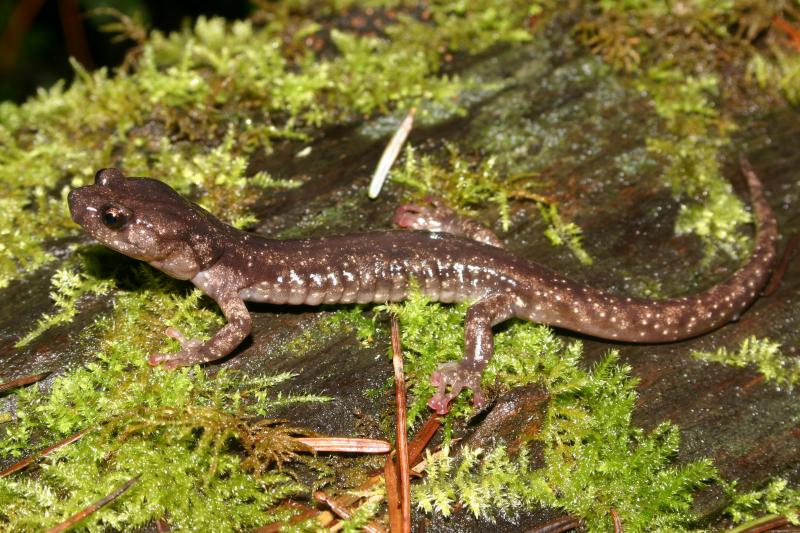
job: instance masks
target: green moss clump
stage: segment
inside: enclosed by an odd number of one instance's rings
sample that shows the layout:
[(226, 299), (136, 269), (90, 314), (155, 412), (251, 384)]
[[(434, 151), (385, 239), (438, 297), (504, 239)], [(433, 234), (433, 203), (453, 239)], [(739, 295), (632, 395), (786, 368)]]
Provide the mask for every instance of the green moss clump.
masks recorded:
[[(426, 404), (436, 390), (430, 383), (430, 376), (443, 362), (460, 360), (463, 353), (463, 318), (468, 304), (460, 304), (452, 306), (431, 302), (415, 290), (405, 302), (376, 307), (375, 312), (387, 311), (397, 316), (401, 327), (404, 362), (404, 371), (408, 388), (408, 404), (407, 409), (409, 426), (414, 424), (430, 412)], [(473, 409), (461, 394), (451, 405), (449, 415), (445, 418), (448, 435), (452, 427), (453, 418), (469, 416)]]
[[(310, 395), (287, 396), (271, 394), (269, 389), (291, 377), (288, 373), (269, 377), (245, 377), (221, 370), (211, 379), (198, 367), (169, 372), (146, 365), (146, 356), (153, 351), (176, 347), (174, 341), (165, 342), (164, 327), (169, 324), (193, 336), (202, 336), (221, 322), (218, 311), (208, 306), (201, 293), (140, 264), (135, 270), (119, 273), (114, 311), (92, 326), (99, 340), (97, 359), (57, 378), (46, 393), (33, 386), (15, 393), (15, 419), (6, 425), (0, 443), (0, 456), (17, 458), (24, 452), (80, 430), (89, 430), (83, 438), (42, 462), (40, 475), (33, 479), (24, 472), (0, 481), (0, 522), (14, 531), (39, 530), (51, 527), (140, 473), (140, 481), (119, 500), (84, 522), (91, 530), (128, 529), (165, 516), (174, 527), (195, 530), (238, 530), (285, 518), (288, 513), (272, 509), (281, 499), (307, 490), (287, 474), (275, 469), (275, 464), (298, 459), (297, 452), (306, 449), (290, 438), (304, 431), (261, 419), (276, 407), (298, 402), (322, 402), (326, 398)], [(124, 290), (129, 283), (136, 290)]]
[(447, 145), (448, 161), (446, 166), (437, 164), (430, 155), (418, 155), (412, 146), (407, 147), (404, 154), (405, 164), (401, 167), (396, 165), (389, 176), (392, 181), (412, 189), (414, 200), (422, 201), (426, 196), (434, 196), (442, 199), (448, 205), (466, 215), (477, 216), (476, 206), (487, 203), (493, 205), (499, 212), (499, 217), (502, 229), (506, 232), (510, 226), (510, 214), (509, 195), (512, 190), (513, 185), (500, 176), (495, 166), (496, 159), (492, 157), (473, 164), (462, 156), (455, 145)]
[(721, 363), (727, 365), (738, 367), (744, 367), (748, 366), (755, 367), (769, 381), (773, 381), (779, 385), (791, 387), (800, 382), (800, 360), (786, 357), (780, 352), (781, 347), (780, 343), (764, 338), (758, 338), (754, 336), (750, 336), (743, 341), (737, 351), (732, 352), (723, 346), (714, 352), (693, 351), (692, 356), (698, 360)]
[[(723, 99), (723, 106), (742, 98), (744, 81), (754, 80), (773, 94), (782, 93), (789, 102), (796, 102), (800, 61), (796, 41), (782, 42), (783, 32), (792, 33), (800, 18), (796, 3), (790, 0), (774, 1), (686, 2), (678, 6), (659, 0), (609, 0), (593, 4), (582, 4), (574, 10), (581, 20), (573, 27), (579, 39), (612, 66), (631, 75), (635, 82), (652, 96), (655, 110), (665, 123), (666, 135), (648, 140), (648, 148), (663, 157), (667, 166), (664, 177), (684, 204), (676, 222), (676, 234), (692, 233), (700, 237), (705, 245), (705, 266), (709, 265), (721, 252), (734, 259), (742, 259), (748, 248), (748, 240), (737, 232), (739, 226), (750, 221), (749, 215), (719, 171), (719, 151), (729, 144), (733, 125), (721, 116), (717, 99)], [(738, 65), (745, 76), (724, 84), (724, 94), (720, 95), (718, 75), (731, 78), (731, 64)]]
[(648, 434), (632, 425), (631, 418), (636, 401), (635, 380), (629, 377), (630, 367), (616, 365), (616, 355), (612, 353), (586, 376), (587, 382), (582, 388), (554, 396), (542, 438), (545, 442), (546, 477), (558, 495), (558, 505), (584, 518), (591, 530), (602, 530), (610, 527), (609, 508), (617, 509), (627, 531), (675, 531), (690, 525), (694, 517), (690, 511), (694, 490), (716, 477), (717, 473), (710, 461), (705, 459), (678, 466), (671, 464), (678, 450), (680, 439), (679, 428), (665, 421)]
[(591, 264), (592, 259), (582, 246), (582, 231), (575, 223), (563, 221), (556, 204), (541, 196), (526, 190), (531, 184), (530, 176), (502, 176), (496, 164), (496, 157), (490, 157), (471, 164), (453, 144), (447, 144), (448, 158), (446, 165), (437, 164), (430, 155), (418, 155), (412, 146), (407, 147), (404, 154), (405, 164), (393, 169), (389, 178), (394, 182), (411, 188), (414, 201), (421, 201), (430, 196), (440, 198), (449, 206), (465, 215), (473, 217), (478, 215), (476, 207), (488, 204), (497, 209), (502, 230), (507, 231), (511, 224), (511, 200), (515, 198), (535, 202), (543, 218), (548, 225), (545, 234), (554, 246), (567, 245), (582, 264)]
[(783, 479), (773, 479), (762, 489), (743, 493), (735, 494), (735, 482), (728, 489), (733, 499), (730, 506), (725, 510), (725, 514), (731, 517), (734, 522), (741, 525), (729, 531), (729, 533), (739, 533), (753, 529), (760, 523), (782, 516), (786, 516), (793, 525), (800, 525), (800, 517), (798, 513), (800, 509), (800, 490), (790, 488), (787, 481)]
[[(719, 2), (701, 0), (684, 3), (678, 6), (663, 0), (605, 0), (595, 3), (579, 3), (577, 9), (580, 19), (573, 29), (580, 40), (616, 69), (628, 72), (635, 72), (667, 59), (684, 72), (720, 71), (732, 62), (743, 63), (758, 53), (753, 41), (761, 40), (774, 47), (791, 21), (796, 22), (800, 16), (795, 0), (738, 0)], [(708, 50), (724, 50), (724, 54), (707, 53)], [(774, 23), (779, 19), (784, 20), (785, 26)], [(550, 4), (548, 8), (555, 9), (556, 5)]]
[[(258, 411), (274, 407), (267, 401), (255, 407), (256, 396), (263, 401), (269, 387), (291, 376), (247, 379), (222, 371), (213, 379), (208, 379), (196, 368), (173, 372), (120, 366), (120, 353), (112, 353), (104, 361), (57, 380), (49, 396), (32, 390), (17, 394), (18, 416), (0, 443), (3, 453), (18, 454), (31, 433), (67, 434), (84, 427), (90, 430), (81, 440), (66, 447), (42, 462), (40, 475), (33, 479), (23, 473), (0, 481), (0, 523), (15, 531), (41, 530), (51, 527), (108, 493), (123, 482), (141, 473), (140, 481), (122, 499), (83, 522), (92, 531), (112, 527), (125, 529), (143, 525), (154, 519), (165, 518), (176, 528), (194, 530), (229, 530), (255, 526), (286, 517), (286, 513), (270, 510), (284, 498), (306, 492), (289, 474), (278, 471), (272, 465), (297, 458), (295, 451), (305, 448), (289, 438), (299, 430), (274, 425), (271, 421), (251, 422), (247, 419)], [(238, 451), (241, 445), (248, 451), (244, 460)]]
[(541, 215), (548, 225), (545, 231), (545, 235), (554, 246), (566, 245), (572, 252), (582, 265), (590, 265), (594, 262), (583, 246), (583, 234), (581, 228), (573, 222), (566, 222), (559, 213), (557, 204), (552, 203), (538, 202)]
[(113, 281), (106, 279), (98, 279), (74, 268), (74, 265), (67, 261), (51, 278), (52, 289), (50, 296), (58, 312), (41, 317), (33, 329), (16, 343), (15, 347), (19, 348), (25, 346), (45, 331), (60, 324), (71, 322), (78, 311), (77, 306), (78, 301), (81, 297), (91, 294), (99, 296), (109, 293), (114, 287)]
[(419, 508), (428, 513), (436, 512), (446, 517), (451, 515), (455, 502), (462, 504), (475, 516), (491, 520), (499, 513), (511, 514), (525, 507), (532, 507), (538, 504), (554, 504), (554, 495), (542, 476), (533, 469), (525, 447), (514, 457), (509, 455), (505, 447), (501, 445), (488, 452), (479, 448), (474, 449), (466, 445), (460, 449), (460, 463), (450, 455), (449, 443), (434, 455), (426, 450), (425, 480), (413, 488), (413, 498)]
[(721, 175), (718, 160), (718, 151), (728, 144), (733, 125), (720, 117), (711, 100), (717, 91), (717, 81), (714, 77), (686, 78), (682, 72), (672, 69), (653, 68), (649, 71), (647, 80), (640, 85), (651, 93), (656, 112), (665, 120), (667, 133), (664, 137), (647, 139), (648, 149), (664, 158), (668, 164), (663, 177), (671, 186), (675, 194), (685, 202), (676, 221), (676, 234), (692, 233), (701, 238), (705, 246), (704, 263), (708, 264), (721, 251), (733, 258), (742, 258), (748, 249), (749, 240), (737, 231), (740, 225), (751, 221), (751, 216), (733, 192), (730, 182)]
[[(415, 491), (419, 507), (448, 514), (454, 502), (461, 502), (479, 516), (544, 505), (560, 507), (583, 518), (593, 531), (610, 528), (608, 508), (619, 510), (626, 528), (635, 531), (669, 530), (691, 523), (690, 505), (694, 489), (717, 475), (710, 462), (703, 460), (679, 467), (671, 465), (679, 444), (679, 429), (665, 422), (648, 435), (630, 423), (636, 399), (636, 380), (629, 377), (630, 368), (618, 365), (614, 352), (590, 372), (580, 369), (581, 344), (564, 345), (548, 327), (514, 320), (495, 335), (495, 354), (483, 375), (482, 386), (491, 390), (540, 382), (551, 396), (546, 421), (537, 439), (544, 443), (545, 467), (533, 470), (525, 453), (510, 458), (504, 450), (462, 450), (462, 463), (457, 467), (446, 454), (433, 460), (428, 479)], [(409, 388), (409, 423), (413, 423), (426, 411), (425, 404), (434, 392), (428, 377), (445, 360), (459, 360), (463, 352), (463, 321), (467, 305), (447, 306), (429, 303), (421, 295), (413, 295), (405, 302), (384, 307), (398, 315), (402, 329), (402, 338)], [(473, 411), (462, 394), (452, 405), (445, 421), (447, 429), (454, 418), (467, 415)]]
[[(464, 354), (463, 321), (469, 303), (452, 305), (433, 303), (417, 292), (413, 292), (404, 302), (375, 307), (375, 312), (387, 311), (396, 315), (402, 328), (402, 341), (405, 360), (405, 372), (409, 389), (408, 422), (412, 425), (428, 412), (427, 402), (436, 390), (430, 383), (430, 376), (443, 362), (460, 360)], [(568, 390), (581, 386), (584, 377), (571, 371), (576, 366), (581, 354), (580, 345), (574, 344), (565, 348), (548, 327), (520, 321), (512, 321), (495, 335), (495, 354), (483, 374), (482, 387), (492, 389), (498, 386), (509, 387), (544, 381), (549, 390)], [(445, 420), (449, 423), (455, 418), (470, 416), (474, 412), (466, 397), (471, 393), (467, 392), (455, 399)]]
[(800, 51), (789, 51), (776, 47), (771, 51), (772, 59), (763, 54), (756, 54), (748, 65), (748, 78), (758, 83), (760, 87), (767, 89), (774, 87), (778, 87), (787, 100), (794, 105), (800, 104)]
[[(488, 452), (463, 448), (458, 466), (446, 452), (436, 457), (428, 456), (427, 477), (414, 491), (418, 506), (427, 511), (437, 510), (446, 516), (457, 501), (477, 515), (491, 519), (498, 511), (507, 514), (539, 506), (559, 507), (582, 518), (591, 531), (607, 530), (611, 525), (608, 509), (617, 508), (627, 531), (673, 531), (688, 528), (694, 518), (690, 511), (694, 490), (718, 476), (710, 461), (703, 460), (680, 466), (671, 465), (679, 446), (679, 429), (665, 422), (648, 434), (631, 424), (631, 415), (636, 401), (635, 380), (629, 377), (630, 368), (619, 366), (613, 353), (588, 373), (577, 366), (581, 351), (578, 343), (566, 347), (544, 327), (516, 322), (512, 327), (498, 335), (497, 355), (486, 374), (504, 383), (543, 382), (552, 396), (545, 423), (537, 439), (544, 444), (544, 467), (534, 469), (525, 450), (511, 457), (502, 446)], [(531, 351), (537, 345), (545, 350)]]
[[(548, 327), (521, 321), (510, 321), (495, 334), (495, 354), (483, 375), (482, 388), (491, 391), (534, 383), (542, 384), (550, 397), (545, 422), (535, 440), (543, 445), (544, 466), (534, 467), (524, 445), (516, 456), (502, 446), (489, 450), (460, 448), (460, 458), (451, 457), (448, 445), (441, 454), (427, 455), (426, 478), (413, 489), (416, 505), (425, 511), (448, 515), (458, 502), (477, 516), (491, 519), (501, 514), (508, 515), (540, 506), (557, 507), (582, 518), (591, 532), (611, 529), (609, 509), (616, 508), (627, 531), (678, 531), (701, 530), (695, 526), (691, 506), (695, 489), (721, 479), (710, 461), (705, 459), (682, 465), (672, 464), (680, 445), (679, 429), (666, 421), (647, 433), (632, 424), (632, 414), (637, 401), (636, 380), (630, 377), (630, 367), (619, 364), (614, 351), (588, 372), (580, 367), (581, 343), (564, 344)], [(444, 361), (461, 359), (463, 351), (463, 321), (468, 305), (431, 304), (415, 293), (405, 302), (384, 307), (399, 317), (409, 390), (409, 423), (417, 421), (427, 411), (425, 405), (434, 391), (428, 380), (431, 373)], [(788, 513), (796, 503), (795, 493), (784, 484), (750, 495), (737, 496), (732, 487), (729, 492), (738, 503), (735, 521), (749, 520), (761, 502), (771, 502), (767, 512)], [(746, 362), (762, 359), (774, 367), (778, 347), (773, 343), (749, 340), (741, 351)], [(445, 443), (449, 442), (454, 418), (470, 416), (469, 391), (455, 400), (445, 420)]]

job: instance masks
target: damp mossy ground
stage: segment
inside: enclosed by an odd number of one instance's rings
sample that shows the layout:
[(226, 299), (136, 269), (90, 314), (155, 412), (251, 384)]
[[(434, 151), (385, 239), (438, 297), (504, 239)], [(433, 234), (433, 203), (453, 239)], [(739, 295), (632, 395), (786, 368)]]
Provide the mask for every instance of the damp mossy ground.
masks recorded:
[[(152, 32), (132, 50), (124, 69), (89, 73), (76, 65), (76, 80), (44, 90), (23, 105), (0, 103), (0, 288), (55, 259), (48, 245), (79, 233), (68, 217), (65, 198), (69, 189), (89, 182), (98, 167), (121, 166), (131, 175), (153, 175), (237, 226), (252, 224), (251, 206), (271, 187), (297, 187), (301, 183), (248, 172), (249, 157), (259, 149), (269, 154), (275, 141), (314, 139), (324, 128), (412, 107), (458, 111), (475, 82), (447, 72), (449, 54), (481, 54), (501, 44), (525, 41), (567, 10), (550, 2), (432, 2), (422, 15), (408, 2), (374, 3), (400, 11), (378, 36), (332, 27), (332, 17), (355, 2), (284, 2), (236, 23), (204, 18), (170, 36)], [(32, 329), (32, 335), (71, 317), (81, 296), (112, 291), (114, 310), (92, 327), (100, 341), (86, 340), (86, 350), (98, 358), (57, 378), (44, 393), (35, 386), (14, 395), (14, 420), (6, 425), (0, 454), (14, 457), (86, 427), (88, 435), (43, 463), (36, 478), (24, 473), (0, 482), (1, 518), (21, 530), (49, 527), (141, 473), (140, 481), (122, 501), (95, 515), (87, 526), (96, 530), (132, 527), (169, 514), (171, 524), (188, 529), (244, 529), (287, 516), (274, 506), (283, 498), (308, 492), (284, 471), (248, 468), (238, 448), (249, 433), (230, 431), (288, 402), (324, 400), (312, 394), (290, 398), (269, 395), (278, 378), (251, 378), (221, 372), (211, 378), (197, 368), (169, 373), (143, 365), (147, 353), (177, 348), (164, 343), (163, 329), (169, 324), (189, 335), (208, 336), (222, 321), (217, 308), (198, 293), (151, 270), (114, 257), (99, 269), (88, 248), (88, 259), (72, 259), (52, 278), (57, 312)], [(771, 22), (778, 19), (797, 25), (797, 2), (764, 2), (686, 3), (684, 12), (653, 1), (570, 4), (575, 38), (603, 59), (583, 62), (586, 81), (612, 73), (645, 93), (662, 125), (639, 160), (626, 162), (626, 169), (651, 164), (654, 156), (665, 166), (664, 181), (685, 203), (676, 230), (701, 236), (711, 259), (720, 253), (739, 258), (748, 247), (740, 227), (749, 218), (718, 170), (733, 128), (730, 113), (747, 90), (796, 103), (800, 59), (783, 41), (787, 32)], [(605, 529), (609, 505), (625, 511), (625, 526), (633, 531), (647, 519), (664, 527), (691, 528), (688, 504), (695, 488), (716, 476), (707, 461), (671, 466), (678, 445), (677, 428), (665, 424), (646, 434), (630, 424), (635, 398), (628, 369), (609, 358), (592, 371), (579, 370), (580, 346), (559, 342), (548, 329), (514, 322), (497, 335), (498, 354), (485, 376), (485, 386), (494, 391), (531, 382), (543, 382), (553, 396), (541, 440), (546, 444), (547, 465), (541, 470), (526, 470), (525, 456), (508, 457), (503, 448), (483, 452), (490, 461), (482, 468), (476, 451), (459, 473), (469, 509), (487, 516), (527, 504), (560, 506)], [(461, 355), (463, 308), (412, 302), (391, 308), (400, 315), (409, 359), (412, 421), (420, 418), (431, 390), (427, 377), (440, 361)], [(751, 519), (757, 506), (789, 513), (796, 493), (778, 482), (759, 492), (741, 496), (737, 520)], [(491, 205), (507, 220), (509, 184), (492, 175), (469, 185), (476, 198), (455, 198), (461, 208)], [(429, 173), (474, 174), (479, 178), (498, 170), (472, 146)], [(713, 61), (703, 61), (703, 46), (682, 54), (687, 43), (711, 43), (731, 53), (744, 78), (731, 82)], [(557, 236), (581, 250), (580, 234), (555, 212), (548, 212)], [(350, 318), (362, 334), (368, 329), (362, 318), (338, 316), (320, 322), (320, 335)], [(466, 398), (460, 398), (447, 425), (471, 412)], [(291, 350), (313, 349), (318, 339), (312, 334), (297, 339)], [(497, 487), (496, 501), (482, 501), (473, 488)], [(171, 472), (181, 487), (164, 487), (162, 472)], [(560, 154), (558, 130), (548, 140), (551, 154)], [(534, 486), (536, 498), (522, 499), (520, 488)], [(486, 154), (495, 155), (504, 147), (486, 145)], [(162, 424), (169, 416), (185, 423)], [(651, 496), (647, 502), (635, 501), (644, 492)], [(452, 479), (444, 474), (429, 485)], [(130, 429), (145, 422), (147, 431)]]
[[(113, 73), (102, 70), (90, 74), (75, 64), (76, 79), (68, 85), (61, 83), (18, 106), (4, 102), (0, 107), (0, 183), (3, 195), (0, 287), (53, 259), (47, 243), (78, 233), (66, 210), (66, 195), (70, 188), (89, 183), (96, 169), (113, 165), (124, 168), (128, 175), (157, 176), (235, 226), (253, 223), (249, 208), (265, 188), (296, 187), (299, 183), (246, 172), (250, 155), (257, 149), (269, 153), (274, 139), (311, 139), (322, 126), (357, 120), (364, 115), (428, 100), (452, 106), (461, 82), (438, 71), (444, 48), (465, 46), (477, 52), (499, 41), (528, 38), (513, 18), (481, 11), (474, 15), (446, 3), (428, 13), (438, 24), (402, 16), (389, 31), (391, 39), (320, 27), (313, 19), (329, 7), (299, 4), (270, 13), (257, 12), (252, 20), (235, 22), (201, 18), (181, 32), (168, 35), (153, 32), (132, 50), (125, 67)], [(86, 247), (82, 256), (65, 264), (52, 279), (56, 313), (44, 317), (19, 344), (24, 344), (46, 329), (71, 319), (82, 296), (112, 293), (112, 315), (98, 319), (84, 345), (96, 358), (56, 378), (44, 391), (34, 386), (13, 395), (14, 417), (3, 429), (2, 457), (17, 457), (76, 431), (87, 430), (85, 437), (40, 464), (39, 476), (18, 475), (2, 481), (2, 522), (17, 531), (48, 528), (116, 489), (122, 482), (140, 476), (125, 498), (92, 516), (84, 525), (93, 530), (136, 527), (168, 515), (171, 526), (193, 530), (241, 530), (288, 517), (288, 513), (274, 507), (287, 496), (301, 496), (309, 490), (268, 459), (278, 457), (308, 463), (281, 438), (303, 430), (252, 422), (274, 408), (298, 402), (322, 402), (324, 397), (270, 395), (269, 388), (291, 376), (247, 377), (221, 371), (211, 378), (198, 368), (167, 373), (144, 365), (148, 352), (176, 349), (162, 334), (167, 324), (203, 339), (222, 321), (218, 310), (196, 291), (146, 268)], [(298, 53), (294, 46), (314, 34), (335, 53)], [(248, 442), (268, 442), (247, 459), (237, 450)], [(270, 438), (255, 434), (262, 430), (273, 431)]]
[(738, 367), (751, 366), (758, 370), (766, 380), (774, 382), (780, 386), (792, 388), (800, 382), (800, 359), (786, 357), (782, 352), (780, 343), (767, 338), (762, 338), (751, 336), (742, 341), (737, 350), (730, 350), (725, 347), (721, 347), (715, 351), (698, 351), (692, 352), (692, 356), (699, 360)]
[(86, 431), (84, 437), (41, 462), (36, 476), (21, 474), (0, 480), (0, 520), (13, 531), (32, 531), (52, 527), (136, 476), (138, 480), (121, 502), (107, 507), (83, 523), (91, 530), (134, 527), (169, 516), (170, 523), (181, 529), (224, 530), (252, 527), (288, 517), (291, 513), (274, 509), (286, 497), (304, 494), (308, 490), (286, 471), (278, 468), (283, 463), (313, 461), (313, 455), (296, 455), (307, 450), (290, 438), (304, 430), (263, 419), (272, 409), (299, 402), (324, 402), (326, 398), (309, 394), (290, 396), (270, 393), (270, 389), (293, 376), (286, 374), (259, 377), (245, 376), (222, 370), (211, 377), (198, 367), (169, 372), (146, 365), (146, 354), (170, 348), (163, 337), (164, 319), (187, 334), (202, 336), (221, 322), (218, 313), (200, 301), (201, 294), (142, 265), (126, 273), (130, 286), (117, 289), (113, 313), (95, 322), (91, 337), (99, 340), (86, 346), (96, 358), (55, 378), (45, 391), (36, 386), (16, 392), (13, 399), (14, 420), (6, 425), (0, 444), (0, 454), (6, 459), (22, 455), (75, 432)]
[[(496, 396), (517, 385), (541, 384), (549, 397), (543, 426), (512, 454), (502, 442), (488, 449), (460, 446), (456, 454), (450, 440), (456, 419), (472, 416), (469, 391), (457, 397), (444, 421), (445, 433), (443, 450), (426, 454), (425, 478), (413, 488), (414, 504), (424, 511), (449, 516), (457, 505), (488, 521), (544, 507), (555, 507), (580, 518), (591, 532), (612, 530), (611, 508), (615, 510), (627, 531), (707, 531), (704, 519), (694, 514), (691, 505), (698, 490), (714, 485), (722, 486), (731, 502), (725, 513), (736, 524), (754, 524), (767, 513), (774, 518), (783, 514), (797, 523), (798, 492), (783, 479), (772, 480), (765, 489), (739, 493), (734, 485), (725, 481), (708, 458), (676, 465), (681, 435), (678, 426), (665, 421), (647, 433), (631, 423), (638, 396), (630, 367), (621, 363), (613, 350), (590, 370), (581, 367), (582, 347), (580, 342), (565, 343), (546, 326), (513, 320), (495, 335), (495, 354), (483, 375), (482, 387)], [(418, 423), (434, 390), (427, 378), (442, 362), (459, 360), (463, 353), (463, 322), (467, 305), (438, 305), (417, 294), (404, 302), (386, 307), (400, 319), (409, 395), (409, 424)], [(787, 385), (788, 378), (776, 356), (776, 344), (748, 338), (734, 364), (746, 364), (767, 360), (760, 365), (767, 376)], [(532, 461), (528, 446), (535, 443), (543, 447), (543, 464)]]
[[(628, 531), (672, 531), (690, 528), (695, 517), (689, 512), (694, 491), (718, 476), (708, 459), (678, 466), (671, 464), (679, 448), (679, 428), (664, 422), (648, 434), (630, 423), (637, 396), (629, 367), (620, 365), (613, 351), (591, 371), (580, 369), (581, 343), (568, 344), (556, 337), (548, 327), (519, 321), (504, 327), (496, 336), (495, 354), (483, 376), (482, 386), (496, 394), (511, 387), (537, 383), (543, 385), (549, 397), (545, 423), (532, 440), (544, 444), (544, 466), (535, 467), (526, 450), (510, 455), (503, 446), (490, 450), (460, 448), (458, 463), (449, 453), (449, 447), (435, 457), (429, 454), (425, 480), (415, 488), (416, 505), (424, 510), (449, 515), (457, 502), (477, 516), (489, 519), (543, 506), (557, 507), (582, 518), (592, 532), (612, 528), (608, 509), (616, 509)], [(400, 319), (410, 393), (408, 417), (412, 425), (426, 409), (425, 404), (434, 391), (427, 378), (441, 362), (460, 359), (463, 351), (463, 320), (467, 306), (444, 306), (430, 303), (418, 295), (408, 301), (389, 307)], [(455, 418), (471, 415), (468, 394), (460, 395), (444, 422), (447, 431)]]

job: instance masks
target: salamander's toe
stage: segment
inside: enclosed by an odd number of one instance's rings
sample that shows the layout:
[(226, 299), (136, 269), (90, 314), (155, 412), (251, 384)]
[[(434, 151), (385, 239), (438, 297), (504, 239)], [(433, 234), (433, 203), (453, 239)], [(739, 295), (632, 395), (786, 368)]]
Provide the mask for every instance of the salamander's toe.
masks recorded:
[(410, 229), (433, 231), (443, 231), (457, 216), (455, 212), (444, 203), (441, 199), (434, 197), (429, 197), (425, 199), (423, 204), (406, 204), (398, 207), (392, 220), (398, 226)]
[(485, 403), (480, 385), (481, 372), (465, 367), (461, 363), (449, 362), (441, 365), (431, 376), (431, 384), (435, 386), (437, 390), (428, 402), (429, 407), (441, 415), (446, 414), (449, 410), (449, 403), (457, 397), (464, 388), (472, 389), (473, 395), (472, 402), (475, 407), (482, 407)]

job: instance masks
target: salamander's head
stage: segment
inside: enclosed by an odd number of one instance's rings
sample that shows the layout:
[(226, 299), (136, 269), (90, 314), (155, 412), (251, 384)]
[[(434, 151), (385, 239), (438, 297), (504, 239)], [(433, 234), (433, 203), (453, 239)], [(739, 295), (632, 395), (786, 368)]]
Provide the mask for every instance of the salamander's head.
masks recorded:
[(185, 199), (167, 185), (155, 179), (125, 177), (119, 169), (107, 168), (98, 171), (95, 176), (95, 183), (72, 190), (67, 198), (72, 219), (93, 237), (105, 245), (130, 257), (146, 261), (152, 265), (179, 279), (190, 279), (199, 271), (208, 268), (219, 256), (221, 252), (214, 236), (214, 231), (223, 225), (211, 214)]

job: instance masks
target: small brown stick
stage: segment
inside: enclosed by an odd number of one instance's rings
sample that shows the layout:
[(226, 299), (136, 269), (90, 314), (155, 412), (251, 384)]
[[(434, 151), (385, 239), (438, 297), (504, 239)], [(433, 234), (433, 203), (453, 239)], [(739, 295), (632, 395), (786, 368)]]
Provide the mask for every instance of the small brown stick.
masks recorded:
[(611, 507), (610, 512), (612, 519), (614, 529), (614, 533), (624, 533), (622, 523), (620, 517), (615, 508)]
[(65, 521), (50, 529), (45, 533), (59, 533), (69, 528), (116, 499), (120, 496), (136, 483), (140, 480), (141, 474), (134, 477), (108, 495), (85, 508), (81, 511), (73, 515)]
[[(352, 516), (352, 512), (347, 507), (343, 505), (334, 498), (329, 496), (324, 491), (316, 491), (313, 495), (314, 498), (328, 506), (337, 516), (344, 519), (348, 519)], [(372, 522), (369, 522), (363, 526), (363, 530), (369, 533), (386, 533), (383, 528)]]
[(404, 119), (387, 145), (381, 157), (371, 180), (368, 191), (368, 196), (372, 199), (377, 198), (388, 175), (390, 170), (411, 130), (416, 109), (412, 107)]
[(800, 53), (800, 30), (791, 25), (788, 21), (776, 15), (772, 20), (773, 25), (785, 33), (786, 33), (789, 38), (785, 43), (787, 46), (795, 48)]
[(509, 194), (509, 198), (514, 199), (526, 200), (549, 205), (552, 204), (557, 203), (556, 200), (551, 197), (544, 195), (523, 190), (518, 190)]
[(401, 499), (398, 478), (398, 471), (394, 461), (395, 451), (387, 457), (384, 467), (384, 476), (386, 490), (387, 510), (389, 516), (390, 530), (394, 533), (401, 531), (403, 528), (403, 507)]
[(776, 266), (771, 276), (767, 285), (762, 292), (762, 296), (770, 296), (778, 289), (787, 269), (797, 252), (800, 245), (800, 234), (795, 234), (787, 243), (780, 261)]
[(51, 372), (45, 372), (43, 373), (26, 376), (5, 382), (0, 385), (0, 392), (4, 392), (11, 389), (22, 386), (31, 384), (40, 381), (51, 374)]
[(734, 530), (738, 533), (765, 533), (789, 524), (789, 520), (783, 516), (768, 515), (753, 521), (749, 527), (737, 528)]
[(564, 533), (576, 529), (581, 526), (581, 521), (576, 517), (569, 515), (565, 515), (561, 517), (538, 525), (525, 533)]
[(84, 434), (87, 431), (84, 429), (62, 440), (57, 442), (50, 446), (32, 454), (11, 465), (2, 471), (0, 471), (0, 478), (6, 477), (29, 466), (32, 462), (46, 456), (62, 447), (72, 443), (80, 439)]
[(391, 335), (396, 397), (396, 441), (398, 462), (403, 524), (402, 533), (410, 533), (411, 529), (410, 496), (410, 478), (409, 455), (407, 427), (406, 391), (398, 321), (394, 315), (391, 322)]
[(391, 452), (391, 444), (384, 440), (360, 438), (330, 437), (295, 437), (294, 440), (307, 446), (317, 452), (333, 452), (348, 453), (371, 454), (385, 454)]
[(422, 453), (432, 438), (441, 426), (441, 422), (437, 414), (432, 414), (415, 434), (409, 445), (409, 464), (416, 464), (420, 458)]
[[(425, 422), (415, 434), (408, 447), (409, 451), (409, 465), (416, 465), (421, 459), (422, 454), (432, 438), (441, 426), (441, 422), (437, 415), (433, 413)], [(373, 477), (368, 483), (373, 484), (378, 478)], [(381, 476), (382, 474), (376, 472), (375, 476)]]

